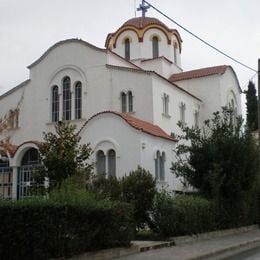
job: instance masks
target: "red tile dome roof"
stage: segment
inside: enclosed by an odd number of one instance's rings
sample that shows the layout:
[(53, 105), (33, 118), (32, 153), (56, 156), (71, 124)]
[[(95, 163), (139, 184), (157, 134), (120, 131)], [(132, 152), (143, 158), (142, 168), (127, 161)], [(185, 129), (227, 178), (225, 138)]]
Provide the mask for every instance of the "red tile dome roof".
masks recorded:
[(166, 25), (156, 18), (150, 17), (138, 17), (130, 19), (123, 24), (122, 27), (125, 26), (133, 26), (139, 29), (145, 28), (146, 26), (151, 25), (158, 25), (163, 26), (166, 30), (171, 31), (173, 30), (171, 29), (169, 29)]

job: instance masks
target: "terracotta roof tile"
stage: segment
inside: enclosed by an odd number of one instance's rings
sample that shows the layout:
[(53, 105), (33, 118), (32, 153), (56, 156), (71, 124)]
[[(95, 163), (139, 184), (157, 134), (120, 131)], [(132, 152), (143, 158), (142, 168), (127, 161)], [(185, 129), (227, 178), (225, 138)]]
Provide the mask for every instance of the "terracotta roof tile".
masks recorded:
[(123, 24), (123, 26), (133, 26), (139, 29), (142, 29), (149, 25), (150, 25), (154, 24), (163, 26), (166, 30), (171, 31), (173, 30), (171, 29), (170, 29), (163, 23), (159, 20), (155, 18), (151, 17), (137, 17), (130, 19)]
[(168, 140), (177, 142), (177, 140), (169, 135), (163, 130), (158, 126), (148, 122), (134, 117), (127, 114), (125, 114), (113, 111), (103, 111), (92, 116), (89, 120), (85, 122), (81, 129), (80, 128), (79, 132), (86, 126), (89, 121), (99, 115), (106, 114), (110, 113), (118, 116), (125, 120), (129, 125), (136, 129), (148, 134), (158, 137), (163, 138)]
[(204, 68), (200, 69), (183, 72), (174, 74), (170, 76), (169, 80), (172, 82), (174, 82), (182, 80), (186, 80), (190, 79), (197, 78), (214, 75), (218, 74), (220, 75), (224, 74), (228, 66), (226, 65), (220, 65), (222, 66), (217, 66)]

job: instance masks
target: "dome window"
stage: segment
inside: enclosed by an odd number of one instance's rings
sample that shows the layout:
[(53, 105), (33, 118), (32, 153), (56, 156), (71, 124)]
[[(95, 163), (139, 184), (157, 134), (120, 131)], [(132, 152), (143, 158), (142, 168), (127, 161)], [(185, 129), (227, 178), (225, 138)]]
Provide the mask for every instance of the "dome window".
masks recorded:
[(126, 60), (130, 60), (130, 41), (128, 38), (124, 40), (126, 41), (124, 42), (125, 44), (125, 58)]
[(153, 54), (153, 58), (158, 58), (159, 56), (159, 41), (157, 36), (154, 36), (152, 39), (152, 44)]

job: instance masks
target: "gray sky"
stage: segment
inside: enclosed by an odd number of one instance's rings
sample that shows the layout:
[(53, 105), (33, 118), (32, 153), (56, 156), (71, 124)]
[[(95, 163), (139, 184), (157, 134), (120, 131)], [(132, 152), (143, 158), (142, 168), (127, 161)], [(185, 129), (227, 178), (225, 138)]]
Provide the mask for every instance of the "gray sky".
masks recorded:
[[(107, 34), (116, 30), (127, 20), (135, 16), (135, 8), (142, 1), (138, 0), (113, 0), (103, 1), (81, 0), (0, 0), (0, 95), (30, 77), (26, 67), (32, 63), (44, 53), (47, 49), (58, 41), (70, 38), (79, 38), (103, 48)], [(260, 56), (260, 0), (254, 0), (147, 0), (152, 4), (190, 30), (212, 44), (250, 66), (257, 69), (257, 60)], [(180, 33), (183, 39), (182, 60), (182, 66), (184, 70), (196, 69), (203, 67), (225, 64), (232, 65), (236, 72), (242, 88), (246, 88), (248, 80), (254, 75), (254, 72), (242, 67), (207, 47), (150, 8), (146, 16), (154, 16), (167, 24), (171, 28), (176, 28)]]

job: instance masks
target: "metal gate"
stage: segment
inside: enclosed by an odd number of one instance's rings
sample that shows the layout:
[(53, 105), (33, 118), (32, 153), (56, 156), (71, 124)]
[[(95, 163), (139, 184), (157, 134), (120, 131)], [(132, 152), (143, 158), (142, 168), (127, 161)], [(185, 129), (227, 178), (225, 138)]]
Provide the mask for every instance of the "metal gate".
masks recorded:
[(0, 167), (0, 199), (10, 199), (12, 198), (12, 194), (13, 178), (13, 172), (11, 167)]
[(33, 194), (33, 188), (41, 186), (42, 187), (45, 185), (42, 183), (36, 183), (34, 179), (35, 173), (37, 173), (42, 167), (43, 166), (35, 165), (29, 165), (27, 166), (22, 166), (18, 168), (17, 181), (17, 199), (22, 199), (31, 197)]

